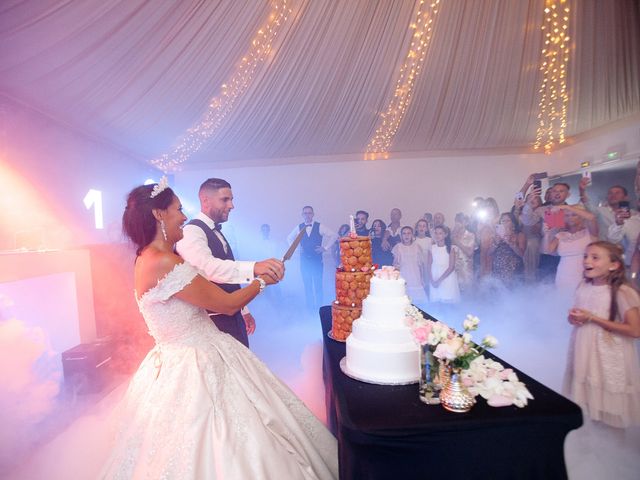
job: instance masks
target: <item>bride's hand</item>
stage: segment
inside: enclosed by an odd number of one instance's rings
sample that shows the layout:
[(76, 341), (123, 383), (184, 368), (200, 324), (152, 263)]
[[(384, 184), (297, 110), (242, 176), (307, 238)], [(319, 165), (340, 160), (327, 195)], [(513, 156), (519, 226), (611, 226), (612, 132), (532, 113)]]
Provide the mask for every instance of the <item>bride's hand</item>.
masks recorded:
[(257, 275), (257, 277), (263, 279), (267, 285), (272, 285), (278, 282), (278, 281), (271, 276), (269, 275), (264, 274), (262, 275)]

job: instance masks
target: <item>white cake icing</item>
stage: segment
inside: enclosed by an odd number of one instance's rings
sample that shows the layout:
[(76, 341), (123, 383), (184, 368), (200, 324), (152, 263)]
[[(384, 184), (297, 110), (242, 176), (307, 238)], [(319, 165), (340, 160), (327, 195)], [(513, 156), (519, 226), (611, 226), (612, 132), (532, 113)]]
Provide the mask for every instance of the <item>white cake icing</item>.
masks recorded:
[(353, 322), (352, 331), (346, 341), (346, 370), (348, 374), (361, 380), (376, 383), (398, 384), (416, 382), (419, 377), (419, 357), (418, 348), (412, 337), (409, 327), (405, 323), (406, 309), (411, 303), (406, 294), (406, 285), (404, 279), (391, 279), (374, 276), (371, 280), (370, 294), (363, 300), (362, 316)]

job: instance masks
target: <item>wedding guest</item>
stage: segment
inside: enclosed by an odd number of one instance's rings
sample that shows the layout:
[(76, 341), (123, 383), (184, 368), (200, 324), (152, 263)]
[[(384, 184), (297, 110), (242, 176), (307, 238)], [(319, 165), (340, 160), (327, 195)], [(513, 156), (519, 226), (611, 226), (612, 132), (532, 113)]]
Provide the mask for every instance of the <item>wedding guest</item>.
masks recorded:
[(556, 272), (560, 259), (558, 255), (549, 252), (548, 247), (550, 242), (562, 227), (563, 229), (564, 221), (562, 220), (563, 210), (557, 210), (551, 213), (551, 208), (561, 205), (567, 205), (566, 201), (570, 194), (570, 188), (568, 184), (562, 182), (558, 182), (553, 185), (549, 191), (549, 201), (545, 203), (531, 212), (523, 210), (521, 219), (524, 224), (533, 224), (540, 218), (548, 228), (543, 230), (543, 237), (541, 243), (538, 273), (539, 280), (543, 281), (547, 281), (555, 277)]
[(629, 274), (630, 281), (631, 285), (640, 291), (640, 234), (636, 240), (636, 246), (632, 256), (631, 263), (631, 270)]
[(426, 220), (428, 228), (427, 229), (426, 235), (430, 238), (432, 238), (432, 234), (431, 233), (433, 226), (433, 217), (432, 213), (428, 212), (427, 212), (423, 215), (423, 219)]
[(637, 239), (640, 235), (640, 213), (635, 210), (631, 210), (627, 208), (618, 208), (615, 213), (615, 222), (609, 226), (607, 233), (607, 240), (613, 243), (621, 245), (624, 250), (624, 254), (625, 266), (630, 269), (633, 255), (637, 248)]
[(561, 205), (553, 208), (564, 210), (565, 229), (557, 233), (549, 246), (549, 252), (557, 252), (560, 258), (555, 280), (556, 287), (562, 294), (573, 295), (583, 276), (583, 257), (588, 245), (598, 239), (594, 232), (597, 228), (595, 222), (595, 215), (580, 206)]
[(494, 198), (488, 197), (480, 206), (477, 213), (478, 217), (478, 230), (477, 234), (479, 246), (479, 278), (482, 278), (492, 273), (493, 263), (492, 255), (494, 247), (495, 228), (499, 220), (500, 212), (497, 203)]
[(456, 248), (456, 258), (455, 269), (458, 279), (458, 281), (461, 292), (467, 292), (471, 289), (473, 282), (473, 258), (476, 242), (475, 235), (467, 229), (468, 219), (463, 213), (457, 213), (454, 220), (454, 227), (451, 234), (452, 247)]
[[(422, 218), (417, 221), (414, 229), (415, 235), (415, 242), (421, 249), (425, 257), (425, 261), (423, 263), (423, 279), (426, 279), (428, 277), (426, 262), (426, 255), (428, 255), (431, 250), (432, 242), (433, 244), (432, 238), (427, 236), (428, 228), (428, 222)], [(424, 281), (425, 292), (428, 298), (429, 286), (428, 282)]]
[(433, 238), (435, 242), (432, 246), (431, 253), (427, 258), (430, 287), (430, 302), (457, 303), (460, 299), (460, 294), (457, 276), (455, 271), (456, 253), (452, 248), (449, 229), (445, 226), (440, 226), (434, 227)]
[(248, 349), (220, 330), (210, 320), (205, 309), (230, 315), (239, 310), (275, 280), (269, 275), (258, 274), (246, 287), (228, 293), (199, 274), (199, 270), (174, 253), (175, 243), (183, 237), (182, 226), (186, 219), (179, 199), (162, 180), (160, 184), (139, 186), (129, 193), (123, 217), (123, 230), (137, 247), (134, 274), (135, 293), (140, 311), (156, 344), (139, 366), (117, 408), (118, 436), (110, 436), (106, 448), (110, 455), (97, 478), (146, 479), (171, 478), (189, 480), (208, 478), (300, 478), (305, 476), (330, 480), (338, 477), (337, 442), (333, 436), (289, 389)]
[(425, 254), (421, 247), (414, 240), (414, 234), (413, 229), (409, 226), (404, 226), (401, 230), (401, 243), (396, 244), (392, 249), (393, 259), (393, 266), (399, 270), (406, 283), (407, 294), (411, 299), (414, 304), (424, 305), (427, 300), (424, 285), (424, 275)]
[(440, 212), (436, 212), (433, 216), (433, 224), (434, 228), (438, 226), (442, 226), (445, 225), (445, 218), (444, 214)]
[(293, 228), (287, 238), (288, 243), (292, 244), (300, 231), (305, 230), (298, 248), (300, 259), (300, 265), (305, 294), (306, 306), (309, 311), (316, 311), (323, 304), (323, 253), (330, 250), (337, 238), (337, 234), (318, 222), (314, 221), (314, 209), (310, 206), (304, 206), (302, 210), (303, 222)]
[(369, 217), (369, 213), (363, 210), (357, 210), (355, 217), (355, 222), (356, 234), (359, 236), (369, 236), (369, 227), (368, 229), (367, 224)]
[[(543, 222), (541, 218), (530, 214), (542, 205), (542, 200), (539, 194), (540, 190), (535, 190), (526, 196), (525, 201), (521, 203), (517, 200), (513, 211), (520, 227), (526, 239), (526, 243), (525, 252), (523, 257), (524, 265), (524, 278), (527, 283), (532, 283), (536, 280), (540, 256)], [(522, 215), (522, 211), (528, 211), (529, 215)]]
[(570, 342), (568, 359), (563, 388), (563, 393), (578, 403), (591, 419), (618, 428), (640, 425), (640, 369), (636, 339), (640, 337), (640, 295), (626, 282), (622, 248), (609, 242), (597, 241), (588, 246), (583, 260), (585, 281), (581, 282), (575, 294), (574, 307), (569, 310), (568, 321), (574, 326)]
[(589, 179), (583, 177), (579, 184), (579, 191), (581, 203), (585, 206), (587, 210), (595, 214), (597, 218), (598, 230), (598, 234), (601, 239), (611, 241), (614, 243), (621, 243), (621, 237), (616, 234), (616, 242), (609, 238), (608, 239), (609, 227), (618, 223), (618, 219), (628, 219), (632, 213), (637, 213), (637, 211), (629, 208), (621, 209), (620, 202), (629, 201), (627, 189), (620, 185), (615, 185), (610, 187), (607, 192), (607, 200), (605, 205), (593, 205), (587, 193), (587, 188), (589, 184)]
[(370, 234), (372, 245), (372, 261), (379, 266), (393, 266), (393, 256), (391, 251), (382, 249), (383, 236), (387, 228), (385, 223), (380, 219), (376, 219), (372, 223)]
[(400, 221), (402, 217), (402, 211), (398, 208), (393, 208), (390, 213), (390, 217), (391, 221), (387, 227), (387, 229), (384, 234), (382, 245), (382, 249), (390, 251), (396, 244), (400, 242), (400, 232), (401, 226)]
[(492, 258), (492, 273), (494, 277), (498, 279), (507, 287), (512, 286), (521, 280), (524, 272), (523, 256), (525, 251), (526, 241), (524, 234), (518, 230), (517, 223), (510, 212), (505, 212), (500, 215), (498, 225), (496, 225), (495, 233), (492, 244), (491, 256)]

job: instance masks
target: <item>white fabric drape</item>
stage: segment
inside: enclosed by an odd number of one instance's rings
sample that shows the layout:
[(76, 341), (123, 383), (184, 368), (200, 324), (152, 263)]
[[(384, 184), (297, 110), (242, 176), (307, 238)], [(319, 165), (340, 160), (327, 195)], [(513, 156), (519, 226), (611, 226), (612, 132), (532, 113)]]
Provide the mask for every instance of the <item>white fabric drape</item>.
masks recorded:
[[(166, 152), (188, 128), (197, 123), (209, 103), (232, 73), (270, 9), (268, 1), (250, 0), (151, 1), (147, 0), (4, 0), (0, 5), (0, 93), (52, 115), (76, 129), (104, 139), (150, 160)], [(378, 112), (385, 110), (412, 34), (408, 27), (417, 2), (410, 0), (290, 0), (293, 13), (282, 29), (273, 53), (221, 127), (198, 154), (185, 163), (185, 168), (207, 162), (362, 153), (375, 130)], [(541, 76), (538, 67), (542, 38), (540, 28), (545, 0), (441, 0), (423, 72), (417, 79), (413, 99), (391, 149), (396, 152), (515, 147), (526, 148), (534, 142)], [(569, 0), (572, 10), (570, 32), (574, 42), (570, 60), (568, 84), (570, 93), (567, 135), (572, 136), (640, 112), (640, 18), (637, 0)]]

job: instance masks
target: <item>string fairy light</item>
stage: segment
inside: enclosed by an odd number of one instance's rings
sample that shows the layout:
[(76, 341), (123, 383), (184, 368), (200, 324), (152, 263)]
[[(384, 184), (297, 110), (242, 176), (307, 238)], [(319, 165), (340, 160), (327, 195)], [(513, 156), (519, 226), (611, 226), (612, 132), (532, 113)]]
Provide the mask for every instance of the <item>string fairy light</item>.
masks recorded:
[(246, 91), (251, 84), (260, 65), (266, 61), (271, 54), (274, 41), (280, 30), (287, 20), (292, 11), (288, 6), (288, 0), (272, 0), (271, 5), (271, 10), (265, 22), (258, 30), (254, 36), (247, 52), (241, 59), (231, 76), (221, 87), (221, 92), (210, 100), (207, 110), (202, 116), (199, 122), (187, 130), (170, 152), (150, 161), (151, 164), (166, 173), (180, 170), (182, 164), (202, 147), (205, 142), (220, 128), (224, 120), (233, 109), (237, 101)]
[(560, 144), (565, 141), (565, 132), (567, 125), (567, 110), (569, 98), (566, 85), (567, 67), (569, 59), (569, 14), (570, 10), (566, 0), (545, 0), (544, 19), (541, 28), (544, 33), (544, 41), (540, 69), (543, 73), (543, 80), (539, 90), (540, 96), (536, 140), (533, 146), (536, 150), (542, 147), (548, 155), (555, 143)]
[(394, 93), (385, 111), (380, 113), (377, 129), (367, 145), (365, 156), (365, 160), (374, 160), (380, 158), (388, 158), (388, 152), (410, 103), (416, 79), (421, 71), (431, 37), (433, 20), (438, 11), (437, 8), (440, 0), (435, 0), (425, 6), (425, 0), (420, 0), (413, 22), (408, 27), (414, 32), (403, 64), (400, 69)]

